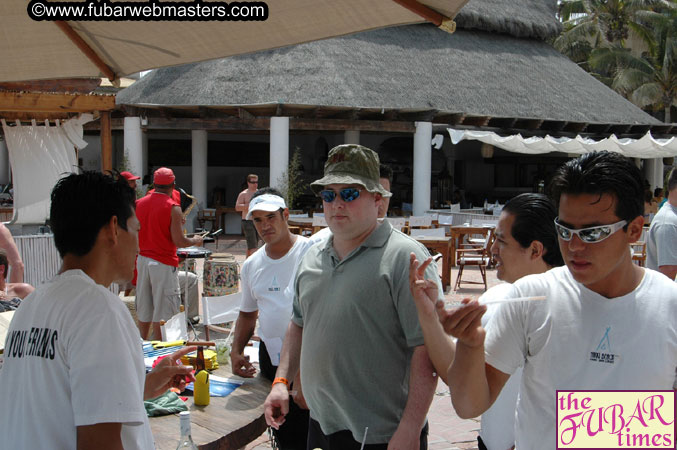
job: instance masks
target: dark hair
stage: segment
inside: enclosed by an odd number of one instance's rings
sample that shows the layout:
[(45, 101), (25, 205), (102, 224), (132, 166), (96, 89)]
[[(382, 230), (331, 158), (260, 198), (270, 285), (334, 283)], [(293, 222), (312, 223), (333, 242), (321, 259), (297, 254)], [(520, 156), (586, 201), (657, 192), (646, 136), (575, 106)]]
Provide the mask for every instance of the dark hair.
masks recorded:
[[(614, 195), (616, 202), (615, 215), (621, 219), (630, 222), (639, 216), (643, 216), (644, 204), (644, 188), (641, 173), (639, 169), (632, 160), (617, 153), (606, 151), (588, 153), (567, 162), (558, 168), (550, 184), (550, 191), (551, 197), (559, 207), (561, 194), (597, 194), (600, 198), (604, 194)], [(628, 230), (626, 225), (623, 230)]]
[(668, 177), (667, 184), (668, 192), (670, 192), (677, 188), (677, 169), (673, 168), (670, 173)]
[(527, 248), (534, 240), (542, 243), (545, 249), (543, 260), (552, 267), (560, 266), (564, 264), (559, 245), (554, 223), (557, 213), (555, 206), (549, 198), (543, 194), (533, 193), (525, 193), (512, 198), (505, 204), (503, 211), (515, 216), (511, 231), (511, 235), (523, 248)]
[(379, 178), (383, 178), (388, 179), (389, 183), (392, 184), (393, 180), (393, 171), (391, 167), (385, 164), (380, 164), (379, 167)]
[[(253, 195), (250, 201), (257, 197), (265, 194), (274, 195), (278, 196), (286, 200), (284, 195), (277, 189), (272, 187), (266, 187), (258, 189), (257, 190)], [(279, 211), (282, 216), (283, 211), (282, 207), (278, 210)]]
[(4, 249), (0, 249), (0, 266), (4, 266), (3, 277), (5, 279), (7, 278), (7, 274), (9, 266), (8, 260), (7, 253)]
[(657, 187), (654, 191), (654, 197), (664, 196), (663, 195), (663, 188)]
[(51, 192), (50, 224), (54, 234), (55, 245), (62, 259), (67, 253), (82, 256), (90, 252), (94, 246), (99, 232), (110, 220), (112, 216), (117, 216), (118, 224), (122, 229), (127, 230), (127, 220), (134, 214), (135, 202), (135, 192), (123, 178), (116, 180), (109, 175), (93, 171), (85, 171), (80, 174), (71, 174), (59, 180)]

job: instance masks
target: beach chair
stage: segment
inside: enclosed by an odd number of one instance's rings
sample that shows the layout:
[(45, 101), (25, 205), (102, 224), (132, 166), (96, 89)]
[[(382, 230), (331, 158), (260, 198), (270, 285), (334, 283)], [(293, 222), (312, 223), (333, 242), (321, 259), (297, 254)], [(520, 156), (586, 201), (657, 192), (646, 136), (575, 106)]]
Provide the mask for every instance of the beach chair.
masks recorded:
[[(457, 248), (455, 257), (459, 268), (455, 284), (454, 291), (460, 288), (461, 283), (472, 284), (483, 284), (486, 292), (487, 287), (486, 270), (491, 262), (490, 248), (494, 238), (494, 230), (490, 229), (484, 246), (477, 248)], [(478, 266), (482, 278), (482, 282), (463, 280), (462, 276), (465, 266)]]
[[(209, 330), (230, 334), (234, 329), (234, 323), (237, 319), (239, 314), (242, 297), (242, 292), (220, 296), (202, 296), (202, 321), (204, 328), (206, 340), (209, 340)], [(222, 325), (231, 324), (229, 328)]]

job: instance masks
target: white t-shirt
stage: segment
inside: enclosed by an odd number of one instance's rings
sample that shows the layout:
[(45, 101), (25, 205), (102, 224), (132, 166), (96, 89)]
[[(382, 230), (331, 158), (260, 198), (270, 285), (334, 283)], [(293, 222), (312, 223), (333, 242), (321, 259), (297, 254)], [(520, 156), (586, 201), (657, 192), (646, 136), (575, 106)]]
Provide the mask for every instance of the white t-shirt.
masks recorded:
[[(516, 407), (522, 373), (521, 366), (511, 375), (493, 404), (489, 409), (482, 414), (480, 435), (487, 448), (491, 450), (508, 450), (515, 444), (515, 423)], [(479, 298), (480, 302), (508, 297), (513, 288), (511, 283), (501, 283), (489, 289)], [(482, 325), (485, 329), (499, 308), (499, 304), (489, 304), (486, 312), (482, 317)]]
[(122, 424), (121, 438), (125, 449), (154, 449), (154, 442), (143, 403), (145, 372), (141, 343), (137, 329), (129, 312), (120, 299), (79, 270), (70, 270), (42, 285), (24, 300), (14, 315), (6, 338), (3, 369), (0, 373), (0, 432), (4, 448), (29, 449), (76, 449), (76, 427), (110, 422)]
[(512, 374), (520, 365), (524, 367), (517, 408), (516, 431), (516, 448), (523, 450), (541, 450), (555, 447), (555, 412), (556, 390), (668, 390), (677, 387), (677, 284), (655, 271), (644, 269), (644, 276), (635, 291), (621, 297), (609, 299), (588, 289), (574, 280), (567, 267), (558, 267), (543, 274), (526, 276), (515, 283), (510, 297), (545, 295), (546, 301), (503, 304), (490, 322), (485, 343), (486, 361), (501, 372)]
[(646, 267), (656, 270), (661, 266), (673, 265), (677, 265), (677, 207), (673, 206), (667, 201), (653, 219), (646, 240), (646, 248), (647, 252)]
[(273, 365), (277, 366), (284, 336), (291, 318), (293, 297), (288, 288), (296, 271), (300, 260), (312, 243), (307, 237), (297, 236), (296, 241), (292, 247), (282, 258), (272, 259), (266, 253), (266, 245), (260, 248), (244, 262), (240, 275), (241, 279), (242, 298), (241, 311), (248, 312), (259, 311), (259, 334), (266, 346)]

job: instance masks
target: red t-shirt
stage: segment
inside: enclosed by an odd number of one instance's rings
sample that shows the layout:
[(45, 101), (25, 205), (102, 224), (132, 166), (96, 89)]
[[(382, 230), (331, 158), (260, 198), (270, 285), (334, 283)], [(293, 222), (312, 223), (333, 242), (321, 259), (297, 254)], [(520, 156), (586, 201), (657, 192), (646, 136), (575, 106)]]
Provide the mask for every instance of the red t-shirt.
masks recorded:
[(150, 258), (167, 265), (178, 267), (177, 247), (172, 241), (170, 229), (171, 223), (171, 208), (178, 205), (172, 198), (165, 194), (155, 192), (136, 201), (136, 214), (141, 226), (139, 237), (140, 255)]

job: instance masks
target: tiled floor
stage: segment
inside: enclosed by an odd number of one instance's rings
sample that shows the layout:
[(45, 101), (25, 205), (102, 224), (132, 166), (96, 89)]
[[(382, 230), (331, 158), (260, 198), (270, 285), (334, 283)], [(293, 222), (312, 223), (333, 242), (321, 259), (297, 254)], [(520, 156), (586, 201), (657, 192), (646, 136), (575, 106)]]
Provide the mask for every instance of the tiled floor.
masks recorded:
[[(451, 404), (448, 387), (440, 380), (428, 416), (430, 425), (429, 444), (429, 450), (473, 449), (477, 449), (477, 435), (480, 425), (479, 419), (464, 420), (459, 418), (455, 413)], [(215, 251), (232, 253), (239, 263), (243, 263), (246, 250), (244, 240), (239, 237), (228, 236), (222, 238), (216, 243), (207, 245), (211, 250)], [(460, 300), (466, 297), (477, 297), (484, 292), (483, 286), (477, 285), (467, 285), (473, 287), (465, 287), (456, 292), (452, 291), (444, 296), (448, 300)], [(248, 450), (259, 450), (271, 448), (266, 433), (244, 448)], [(464, 271), (464, 279), (482, 281), (478, 270), (472, 268)], [(498, 282), (495, 275), (495, 270), (489, 269), (487, 273), (488, 283), (490, 287)], [(453, 284), (456, 278), (457, 270), (452, 268), (451, 280)]]

